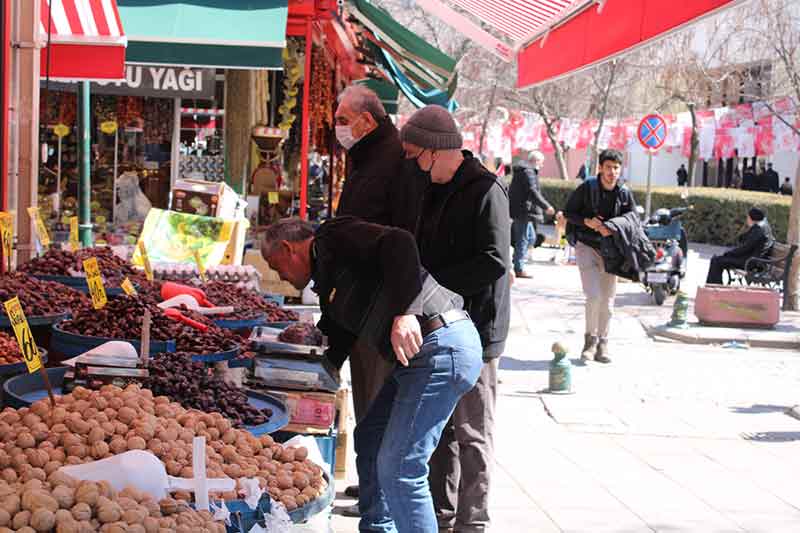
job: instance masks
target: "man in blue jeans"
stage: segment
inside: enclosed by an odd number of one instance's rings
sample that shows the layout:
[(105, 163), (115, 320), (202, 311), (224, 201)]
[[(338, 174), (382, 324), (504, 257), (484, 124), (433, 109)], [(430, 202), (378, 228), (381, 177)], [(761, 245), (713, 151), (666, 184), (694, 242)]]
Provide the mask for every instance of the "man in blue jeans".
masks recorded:
[(538, 247), (544, 239), (543, 235), (536, 235), (537, 223), (542, 223), (544, 219), (543, 214), (554, 215), (556, 211), (547, 201), (541, 192), (539, 182), (539, 173), (544, 161), (544, 155), (537, 151), (532, 151), (527, 157), (521, 156), (514, 162), (512, 182), (509, 188), (509, 199), (510, 215), (512, 220), (511, 231), (511, 241), (514, 249), (513, 262), (516, 278), (531, 278), (524, 270), (523, 262), (530, 246)]
[(316, 232), (309, 223), (296, 219), (283, 220), (269, 227), (262, 242), (262, 255), (282, 279), (301, 290), (313, 279), (313, 290), (319, 295), (322, 317), (317, 326), (329, 337), (329, 351), (347, 354), (357, 339), (360, 344), (374, 347), (382, 356), (396, 361), (395, 368), (355, 431), (355, 446), (359, 479), (361, 521), (360, 532), (437, 533), (438, 527), (428, 482), (428, 462), (439, 441), (443, 428), (461, 397), (475, 385), (482, 368), (482, 349), (479, 335), (463, 306), (461, 297), (438, 284), (421, 265), (414, 237), (404, 230), (367, 223), (353, 217), (339, 217), (326, 222)]

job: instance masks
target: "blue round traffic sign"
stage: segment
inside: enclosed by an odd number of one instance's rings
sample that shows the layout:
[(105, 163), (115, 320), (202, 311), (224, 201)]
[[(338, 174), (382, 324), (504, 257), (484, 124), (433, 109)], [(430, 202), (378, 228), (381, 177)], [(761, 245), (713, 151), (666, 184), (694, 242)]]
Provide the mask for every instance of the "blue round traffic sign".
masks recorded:
[(640, 123), (637, 132), (637, 136), (640, 143), (646, 150), (652, 151), (656, 151), (662, 147), (666, 140), (667, 132), (667, 125), (663, 117), (655, 114), (651, 114), (644, 117)]

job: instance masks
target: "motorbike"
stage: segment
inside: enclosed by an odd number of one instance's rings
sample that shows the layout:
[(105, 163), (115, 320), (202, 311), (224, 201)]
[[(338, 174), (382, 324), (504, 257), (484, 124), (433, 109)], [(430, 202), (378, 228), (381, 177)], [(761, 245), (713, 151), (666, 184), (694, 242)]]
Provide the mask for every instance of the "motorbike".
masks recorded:
[(686, 275), (688, 256), (688, 243), (687, 234), (680, 219), (681, 215), (692, 209), (692, 206), (668, 209), (664, 208), (656, 210), (645, 224), (644, 229), (646, 234), (656, 249), (656, 255), (654, 263), (642, 274), (641, 280), (648, 291), (652, 293), (656, 305), (662, 305), (668, 295), (675, 295), (680, 288), (681, 281)]

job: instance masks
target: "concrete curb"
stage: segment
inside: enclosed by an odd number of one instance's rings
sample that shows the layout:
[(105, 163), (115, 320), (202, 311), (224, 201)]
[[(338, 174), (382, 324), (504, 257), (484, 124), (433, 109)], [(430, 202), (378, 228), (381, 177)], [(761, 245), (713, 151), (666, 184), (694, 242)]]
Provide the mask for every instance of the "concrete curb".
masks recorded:
[(649, 336), (656, 340), (666, 339), (687, 344), (704, 345), (713, 345), (734, 342), (756, 348), (800, 350), (800, 334), (789, 332), (710, 327), (692, 323), (688, 329), (674, 328), (661, 324), (657, 324), (647, 319), (640, 319), (642, 325)]

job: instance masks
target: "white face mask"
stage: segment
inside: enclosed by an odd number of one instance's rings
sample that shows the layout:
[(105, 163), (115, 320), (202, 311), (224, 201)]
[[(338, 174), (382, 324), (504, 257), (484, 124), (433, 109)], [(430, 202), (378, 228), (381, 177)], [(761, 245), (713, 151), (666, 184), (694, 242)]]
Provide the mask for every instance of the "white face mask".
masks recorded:
[(350, 150), (358, 141), (353, 135), (352, 131), (352, 127), (349, 125), (336, 125), (335, 132), (337, 140), (346, 150)]

